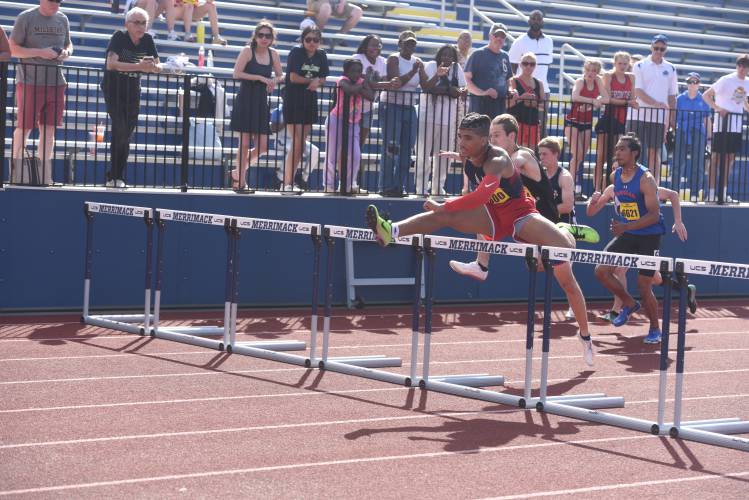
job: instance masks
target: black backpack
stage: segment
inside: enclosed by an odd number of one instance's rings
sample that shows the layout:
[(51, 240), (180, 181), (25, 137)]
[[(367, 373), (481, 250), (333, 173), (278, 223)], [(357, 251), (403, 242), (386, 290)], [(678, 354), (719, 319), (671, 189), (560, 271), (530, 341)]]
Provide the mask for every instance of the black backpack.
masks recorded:
[(199, 83), (191, 86), (190, 90), (199, 93), (197, 108), (191, 113), (191, 116), (206, 118), (213, 118), (215, 115), (216, 103), (216, 99), (215, 95), (208, 85), (207, 83)]

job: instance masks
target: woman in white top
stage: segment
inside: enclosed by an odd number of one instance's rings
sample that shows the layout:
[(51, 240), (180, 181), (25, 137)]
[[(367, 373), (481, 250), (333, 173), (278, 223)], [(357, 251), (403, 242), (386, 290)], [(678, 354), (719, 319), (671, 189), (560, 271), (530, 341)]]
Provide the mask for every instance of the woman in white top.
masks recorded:
[(434, 60), (429, 62), (425, 67), (427, 79), (422, 85), (423, 92), (420, 96), (419, 113), (419, 130), (416, 154), (416, 194), (424, 195), (428, 176), (428, 168), (431, 163), (431, 195), (446, 194), (444, 186), (451, 159), (439, 156), (440, 151), (450, 150), (454, 149), (458, 120), (458, 101), (466, 86), (466, 82), (463, 70), (457, 62), (458, 52), (453, 45), (446, 44), (438, 50)]
[(387, 62), (387, 78), (391, 80), (397, 78), (400, 82), (400, 88), (396, 91), (390, 90), (382, 94), (379, 114), (379, 121), (382, 131), (381, 164), (379, 175), (379, 185), (383, 196), (398, 197), (403, 196), (403, 189), (408, 177), (412, 151), (417, 137), (417, 116), (414, 104), (417, 100), (419, 85), (427, 80), (423, 62), (414, 54), (417, 43), (416, 35), (411, 31), (405, 31), (400, 34), (398, 44), (399, 52), (388, 57)]
[[(369, 88), (375, 90), (398, 89), (400, 86), (400, 79), (394, 78), (388, 82), (387, 75), (386, 59), (380, 55), (382, 48), (382, 42), (379, 36), (371, 34), (363, 38), (353, 58), (360, 61), (363, 66), (363, 76), (369, 83)], [(364, 100), (360, 132), (360, 144), (363, 146), (366, 142), (371, 127), (373, 102)]]

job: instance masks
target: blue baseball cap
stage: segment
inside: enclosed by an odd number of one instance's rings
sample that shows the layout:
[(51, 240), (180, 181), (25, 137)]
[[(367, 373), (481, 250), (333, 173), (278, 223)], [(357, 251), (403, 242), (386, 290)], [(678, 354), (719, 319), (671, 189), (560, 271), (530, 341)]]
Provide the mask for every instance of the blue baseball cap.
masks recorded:
[(653, 37), (651, 44), (652, 43), (661, 42), (665, 44), (668, 44), (668, 37), (664, 34), (658, 34)]
[(686, 82), (687, 81), (692, 80), (696, 80), (699, 82), (701, 79), (701, 77), (699, 73), (697, 72), (691, 72), (687, 74)]

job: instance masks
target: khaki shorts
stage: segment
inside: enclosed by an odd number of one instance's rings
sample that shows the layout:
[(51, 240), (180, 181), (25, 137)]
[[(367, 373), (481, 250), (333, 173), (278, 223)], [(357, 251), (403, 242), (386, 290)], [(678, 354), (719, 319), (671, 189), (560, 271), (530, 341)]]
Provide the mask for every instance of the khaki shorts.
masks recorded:
[(343, 19), (347, 19), (350, 17), (354, 7), (349, 1), (344, 8), (343, 13), (339, 14), (336, 10), (336, 8), (340, 0), (308, 0), (307, 3), (307, 10), (316, 14), (317, 14), (321, 5), (327, 3), (331, 5), (332, 11), (331, 15), (336, 18)]

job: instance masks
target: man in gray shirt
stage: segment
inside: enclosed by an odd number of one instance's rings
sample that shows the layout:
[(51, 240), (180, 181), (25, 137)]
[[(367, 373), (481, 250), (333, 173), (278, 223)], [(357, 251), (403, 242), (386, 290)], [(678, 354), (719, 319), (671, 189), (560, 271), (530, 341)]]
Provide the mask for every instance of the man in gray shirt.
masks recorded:
[(29, 9), (21, 13), (16, 19), (10, 39), (11, 54), (22, 62), (17, 66), (16, 85), (17, 122), (13, 140), (13, 171), (20, 172), (25, 147), (30, 131), (38, 126), (40, 133), (39, 155), (42, 160), (41, 182), (48, 185), (53, 183), (52, 176), (52, 160), (54, 152), (55, 128), (62, 125), (65, 97), (66, 82), (61, 67), (63, 60), (69, 57), (73, 50), (70, 35), (68, 18), (59, 11), (61, 0), (40, 0), (40, 6)]

